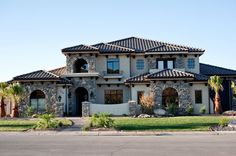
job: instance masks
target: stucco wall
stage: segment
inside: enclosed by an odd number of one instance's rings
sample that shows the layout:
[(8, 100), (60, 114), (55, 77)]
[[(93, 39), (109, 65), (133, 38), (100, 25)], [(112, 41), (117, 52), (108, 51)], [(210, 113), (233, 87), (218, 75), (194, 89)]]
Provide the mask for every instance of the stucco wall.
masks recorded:
[(114, 85), (110, 85), (110, 87), (109, 87), (106, 85), (102, 85), (100, 86), (101, 87), (97, 86), (96, 95), (97, 99), (96, 97), (96, 102), (94, 103), (104, 104), (105, 102), (104, 95), (104, 91), (107, 90), (123, 90), (123, 103), (125, 103), (129, 101), (130, 90), (127, 86), (123, 85), (118, 85), (120, 86)]
[[(200, 72), (199, 61), (199, 57), (195, 57), (194, 55), (188, 55), (185, 59), (184, 57), (185, 63), (185, 70), (190, 72), (197, 73), (199, 74)], [(188, 59), (191, 58), (195, 60), (195, 68), (191, 69), (188, 68)]]
[(139, 85), (134, 85), (132, 88), (132, 92), (131, 90), (132, 96), (132, 100), (133, 100), (137, 102), (138, 101), (137, 92), (140, 91), (144, 91), (144, 95), (148, 95), (150, 91), (150, 87), (145, 86), (147, 85), (137, 84)]
[[(199, 112), (201, 108), (205, 106), (207, 115), (209, 112), (209, 95), (208, 86), (204, 85), (206, 84), (202, 84), (198, 83), (200, 84), (193, 84), (190, 89), (192, 102), (194, 109), (194, 113), (196, 114), (200, 114)], [(196, 104), (195, 101), (195, 90), (201, 90), (202, 92), (202, 103), (200, 104)]]
[[(143, 57), (145, 56), (135, 56), (135, 58), (131, 57), (131, 76), (135, 76), (136, 75), (145, 73), (149, 72), (148, 60), (145, 58)], [(136, 63), (138, 59), (143, 59), (144, 61), (144, 69), (142, 70), (137, 70), (136, 65)]]
[(90, 104), (90, 115), (94, 114), (95, 113), (103, 112), (112, 114), (113, 115), (125, 115), (123, 114), (129, 115), (130, 111), (129, 113), (129, 104), (127, 103), (124, 103), (120, 104), (105, 104), (107, 105), (99, 104)]

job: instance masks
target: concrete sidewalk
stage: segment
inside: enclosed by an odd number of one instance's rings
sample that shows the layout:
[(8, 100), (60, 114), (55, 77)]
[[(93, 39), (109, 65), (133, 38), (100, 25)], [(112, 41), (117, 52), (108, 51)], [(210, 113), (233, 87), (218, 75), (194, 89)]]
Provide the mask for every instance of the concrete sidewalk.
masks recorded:
[(236, 134), (236, 131), (226, 131), (200, 132), (167, 132), (149, 131), (29, 131), (27, 132), (0, 132), (0, 136), (3, 135), (50, 135), (55, 136), (59, 135), (78, 136), (165, 136), (170, 135), (168, 136), (183, 135), (225, 135)]

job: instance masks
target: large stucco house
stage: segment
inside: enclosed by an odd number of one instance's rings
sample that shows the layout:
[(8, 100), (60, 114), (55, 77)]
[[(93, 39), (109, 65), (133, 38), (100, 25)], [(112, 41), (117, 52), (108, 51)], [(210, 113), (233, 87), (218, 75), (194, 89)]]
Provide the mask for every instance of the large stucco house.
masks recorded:
[(231, 88), (231, 82), (236, 76), (236, 71), (201, 63), (199, 61), (200, 56), (204, 54), (205, 50), (181, 45), (173, 44), (142, 38), (131, 37), (106, 43), (100, 43), (92, 45), (79, 45), (62, 49), (62, 53), (66, 56), (66, 66), (48, 71), (40, 70), (14, 77), (11, 82), (15, 83), (19, 83), (25, 88), (25, 95), (22, 100), (20, 106), (20, 112), (23, 113), (27, 105), (31, 105), (37, 113), (43, 112), (47, 109), (53, 109), (58, 116), (85, 116), (90, 115), (95, 112), (109, 112), (115, 115), (129, 114), (133, 115), (138, 107), (140, 102), (139, 98), (143, 95), (153, 93), (155, 108), (164, 108), (169, 102), (174, 103), (179, 106), (179, 110), (183, 113), (188, 106), (193, 106), (195, 115), (199, 113), (200, 108), (205, 107), (207, 113), (213, 113), (213, 92), (211, 92), (207, 83), (209, 76), (218, 75), (224, 79), (224, 91), (221, 93), (223, 110), (229, 110), (234, 108), (233, 95)]

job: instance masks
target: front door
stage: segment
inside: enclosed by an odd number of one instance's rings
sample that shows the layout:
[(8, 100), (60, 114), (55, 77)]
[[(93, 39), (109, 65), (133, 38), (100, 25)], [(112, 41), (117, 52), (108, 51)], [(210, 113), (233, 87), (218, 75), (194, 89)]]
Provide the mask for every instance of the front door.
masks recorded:
[(87, 101), (88, 101), (88, 93), (86, 89), (82, 87), (78, 87), (80, 88), (77, 88), (75, 92), (76, 100), (76, 109), (75, 113), (76, 111), (76, 116), (77, 116), (81, 117), (82, 115), (82, 102)]

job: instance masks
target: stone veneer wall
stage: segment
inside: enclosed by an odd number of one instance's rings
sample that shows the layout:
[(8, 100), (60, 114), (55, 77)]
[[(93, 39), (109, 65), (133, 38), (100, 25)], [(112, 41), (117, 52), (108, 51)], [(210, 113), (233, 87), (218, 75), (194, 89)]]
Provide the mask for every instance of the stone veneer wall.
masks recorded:
[(73, 70), (75, 69), (73, 69), (75, 61), (79, 59), (84, 59), (88, 64), (88, 71), (89, 73), (94, 72), (95, 72), (95, 64), (96, 59), (95, 55), (84, 54), (80, 56), (79, 54), (75, 54), (71, 55), (67, 55), (66, 57), (67, 65), (67, 73), (71, 73), (75, 72)]
[(44, 92), (45, 96), (45, 109), (51, 109), (56, 112), (54, 113), (58, 116), (63, 116), (63, 107), (64, 103), (57, 103), (57, 84), (54, 82), (35, 82), (31, 83), (21, 83), (22, 87), (23, 87), (25, 92), (23, 97), (21, 101), (19, 106), (19, 110), (20, 116), (23, 116), (25, 110), (27, 105), (30, 105), (30, 96), (33, 91), (38, 90)]
[[(185, 57), (182, 55), (175, 55), (171, 57), (176, 59), (175, 62), (175, 68), (184, 69), (185, 67)], [(156, 59), (159, 58), (161, 59), (164, 58), (171, 58), (167, 55), (168, 56), (163, 56), (160, 58), (160, 56), (156, 55), (152, 56), (154, 57), (147, 57), (148, 67), (150, 69), (155, 69), (156, 67)]]
[(76, 104), (76, 100), (75, 91), (78, 87), (82, 87), (86, 89), (88, 92), (88, 101), (94, 103), (96, 102), (96, 80), (97, 79), (88, 77), (84, 77), (82, 78), (72, 78), (71, 80), (73, 84), (69, 89), (69, 93), (71, 94), (71, 97), (68, 99), (69, 113), (74, 114), (72, 113), (76, 113), (72, 111), (74, 110), (75, 112)]
[(178, 81), (175, 83), (172, 81), (168, 81), (165, 83), (162, 81), (156, 81), (158, 82), (151, 81), (150, 89), (152, 93), (153, 93), (155, 97), (154, 102), (154, 107), (155, 109), (163, 107), (162, 106), (162, 96), (163, 90), (170, 87), (176, 89), (178, 93), (179, 99), (180, 112), (184, 112), (189, 105), (192, 105), (191, 101), (190, 88), (189, 83), (186, 83), (182, 81)]

